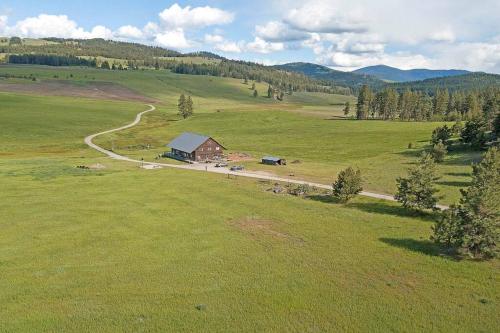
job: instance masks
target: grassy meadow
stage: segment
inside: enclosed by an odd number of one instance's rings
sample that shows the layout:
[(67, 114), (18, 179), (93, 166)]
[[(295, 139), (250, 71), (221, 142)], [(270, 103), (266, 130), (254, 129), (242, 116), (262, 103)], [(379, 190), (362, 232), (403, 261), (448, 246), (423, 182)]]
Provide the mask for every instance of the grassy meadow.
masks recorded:
[[(446, 255), (428, 240), (435, 215), (411, 216), (394, 203), (360, 197), (344, 206), (317, 195), (306, 199), (271, 193), (272, 184), (241, 178), (171, 169), (145, 170), (124, 162), (113, 161), (83, 145), (84, 136), (127, 123), (146, 107), (143, 103), (7, 93), (0, 93), (0, 300), (0, 332), (133, 332), (254, 331), (437, 332), (495, 332), (499, 326), (499, 260), (487, 262), (460, 261)], [(317, 113), (335, 112), (335, 96), (318, 96), (318, 107), (310, 95), (292, 97), (304, 100), (282, 104), (263, 98), (254, 99), (239, 80), (183, 76), (154, 72), (108, 72), (79, 70), (73, 79), (96, 76), (96, 80), (122, 81), (124, 85), (157, 99), (158, 111), (149, 114), (139, 127), (98, 140), (132, 156), (153, 157), (170, 138), (185, 130), (209, 132), (234, 151), (247, 152), (255, 156), (266, 153), (283, 155), (302, 162), (271, 171), (327, 180), (341, 167), (354, 163), (362, 169), (370, 187), (390, 190), (390, 173), (400, 172), (411, 163), (437, 123), (395, 123), (334, 120)], [(197, 115), (186, 121), (179, 121), (173, 105), (180, 91), (194, 94)], [(475, 156), (451, 156), (442, 167), (453, 181), (468, 180), (466, 163)], [(33, 72), (43, 81), (68, 69), (21, 67), (0, 67), (0, 72)], [(441, 185), (451, 199), (456, 186)], [(78, 169), (76, 165), (101, 165), (99, 169)], [(409, 151), (405, 148), (410, 140), (418, 148)], [(146, 142), (153, 146), (149, 151), (138, 147)], [(248, 168), (263, 168), (255, 162), (248, 162)]]

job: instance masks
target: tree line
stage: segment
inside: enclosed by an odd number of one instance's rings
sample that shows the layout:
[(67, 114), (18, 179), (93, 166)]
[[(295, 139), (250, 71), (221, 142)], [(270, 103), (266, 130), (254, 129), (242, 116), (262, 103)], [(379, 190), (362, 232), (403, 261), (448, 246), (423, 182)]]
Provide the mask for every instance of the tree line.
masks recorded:
[(21, 55), (9, 55), (7, 61), (12, 64), (32, 64), (37, 65), (60, 66), (81, 66), (96, 67), (97, 63), (95, 59), (88, 60), (74, 56), (48, 55), (40, 54), (23, 54)]
[(483, 117), (491, 122), (500, 110), (500, 89), (492, 87), (469, 92), (457, 91), (450, 92), (445, 89), (437, 89), (431, 94), (424, 92), (407, 89), (400, 93), (396, 90), (392, 88), (386, 88), (378, 92), (373, 92), (368, 85), (364, 85), (359, 92), (356, 108), (356, 119), (373, 119), (415, 121), (446, 121), (469, 120), (478, 117)]
[(317, 92), (331, 93), (349, 95), (351, 94), (350, 89), (333, 85), (329, 82), (312, 79), (302, 74), (276, 69), (250, 62), (227, 60), (223, 60), (218, 62), (198, 64), (173, 61), (155, 62), (158, 66), (179, 74), (204, 75), (252, 80), (258, 82), (266, 82), (274, 88), (284, 92), (294, 92), (298, 91)]

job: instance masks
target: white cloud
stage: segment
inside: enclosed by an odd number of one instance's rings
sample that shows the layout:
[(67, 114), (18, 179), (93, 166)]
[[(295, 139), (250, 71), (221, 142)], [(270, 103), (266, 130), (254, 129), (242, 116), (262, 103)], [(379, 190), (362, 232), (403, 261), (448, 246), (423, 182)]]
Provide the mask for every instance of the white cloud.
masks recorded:
[(129, 25), (128, 25), (120, 27), (115, 33), (115, 36), (126, 39), (134, 39), (138, 40), (144, 38), (144, 34), (139, 28)]
[(232, 42), (225, 41), (216, 45), (215, 45), (214, 49), (222, 52), (231, 53), (241, 53), (242, 51), (242, 45), (240, 45), (241, 43), (240, 44), (233, 42)]
[(169, 31), (165, 31), (158, 33), (155, 37), (154, 42), (159, 45), (167, 48), (180, 49), (189, 48), (192, 44), (185, 38), (184, 32), (182, 28), (180, 28), (173, 30)]
[(447, 28), (436, 31), (431, 33), (429, 39), (433, 41), (440, 42), (450, 42), (450, 43), (455, 41), (456, 37), (453, 31), (450, 27), (447, 27)]
[(2, 20), (0, 18), (0, 28), (4, 35), (12, 36), (39, 38), (49, 37), (68, 38), (79, 38), (83, 39), (94, 38), (102, 38), (109, 39), (113, 37), (112, 30), (100, 25), (93, 27), (91, 31), (87, 31), (77, 25), (75, 21), (71, 20), (65, 15), (53, 15), (41, 14), (35, 17), (29, 17), (19, 21), (13, 26), (7, 26), (7, 19), (4, 15)]
[(211, 44), (220, 43), (224, 41), (224, 37), (220, 35), (216, 34), (205, 34), (204, 39), (205, 43)]
[(362, 19), (362, 16), (354, 10), (346, 8), (341, 9), (335, 4), (329, 1), (312, 1), (300, 7), (290, 10), (284, 20), (285, 23), (298, 30), (310, 32), (331, 33), (356, 32), (362, 32), (368, 30)]
[(271, 21), (263, 25), (257, 25), (255, 28), (257, 36), (267, 41), (278, 42), (292, 41), (296, 41), (305, 40), (309, 38), (309, 34), (304, 32), (295, 30), (286, 24), (282, 22), (276, 21)]
[(234, 14), (220, 9), (207, 6), (203, 7), (193, 7), (187, 6), (183, 8), (176, 4), (162, 11), (159, 15), (161, 24), (168, 29), (177, 28), (182, 28), (186, 29), (191, 28), (202, 28), (214, 25), (221, 25), (231, 23), (234, 18)]
[(249, 52), (260, 53), (265, 54), (284, 50), (285, 48), (284, 44), (282, 43), (267, 42), (261, 38), (259, 37), (255, 37), (254, 41), (252, 42), (247, 43), (245, 49)]
[(420, 68), (427, 68), (432, 67), (432, 62), (424, 56), (419, 54), (398, 53), (392, 54), (387, 54), (383, 53), (379, 54), (356, 54), (334, 51), (324, 53), (316, 59), (321, 64), (343, 70), (353, 70), (362, 67), (382, 64), (386, 64), (403, 69)]
[(4, 33), (5, 28), (6, 30), (8, 19), (8, 17), (4, 15), (0, 15), (0, 33)]
[(89, 34), (87, 34), (85, 38), (95, 38), (112, 39), (114, 36), (112, 31), (104, 26), (98, 25), (93, 28)]

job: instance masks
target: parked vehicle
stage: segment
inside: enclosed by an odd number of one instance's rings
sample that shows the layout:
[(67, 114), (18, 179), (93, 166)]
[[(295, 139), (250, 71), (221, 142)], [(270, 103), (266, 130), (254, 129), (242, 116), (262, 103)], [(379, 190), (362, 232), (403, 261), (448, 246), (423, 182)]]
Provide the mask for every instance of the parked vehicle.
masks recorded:
[(227, 163), (221, 162), (222, 163), (218, 163), (214, 166), (218, 168), (227, 167), (228, 165)]
[(244, 170), (244, 166), (233, 166), (229, 169), (232, 171), (239, 171)]

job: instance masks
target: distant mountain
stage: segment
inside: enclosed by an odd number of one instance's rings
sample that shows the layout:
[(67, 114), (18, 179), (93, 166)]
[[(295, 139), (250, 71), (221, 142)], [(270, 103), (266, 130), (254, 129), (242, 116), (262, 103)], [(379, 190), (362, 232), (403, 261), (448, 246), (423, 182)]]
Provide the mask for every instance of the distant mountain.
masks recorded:
[(487, 88), (496, 88), (500, 87), (500, 75), (478, 72), (474, 72), (462, 75), (434, 78), (418, 81), (393, 83), (388, 83), (387, 86), (395, 89), (401, 92), (407, 89), (421, 91), (432, 94), (438, 89), (446, 89), (449, 91), (470, 91), (481, 90)]
[(385, 85), (383, 81), (374, 76), (349, 72), (340, 71), (328, 68), (328, 67), (310, 63), (298, 62), (294, 63), (286, 63), (288, 64), (273, 66), (276, 68), (288, 71), (300, 73), (315, 79), (329, 81), (333, 81), (336, 85), (349, 87), (355, 89), (356, 89), (365, 84), (367, 84), (375, 88)]
[(352, 72), (354, 73), (374, 76), (384, 81), (401, 82), (417, 81), (441, 77), (446, 77), (462, 75), (470, 73), (469, 71), (463, 70), (438, 70), (420, 69), (404, 70), (384, 65), (378, 65), (376, 66), (371, 66), (359, 69)]

